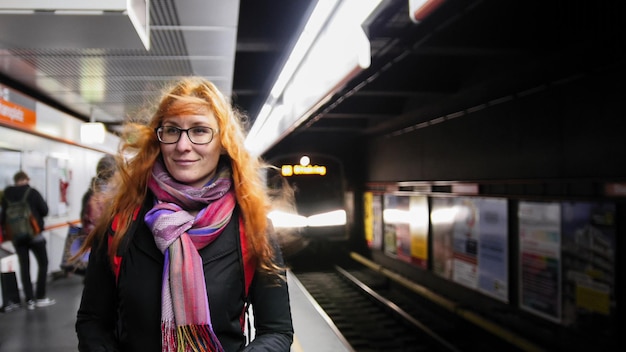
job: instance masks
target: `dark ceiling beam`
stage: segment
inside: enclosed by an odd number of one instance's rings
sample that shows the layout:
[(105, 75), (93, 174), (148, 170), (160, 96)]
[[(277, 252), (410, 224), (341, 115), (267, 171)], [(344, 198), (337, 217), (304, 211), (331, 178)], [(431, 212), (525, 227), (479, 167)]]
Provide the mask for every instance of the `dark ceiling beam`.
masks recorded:
[(514, 57), (527, 56), (529, 51), (525, 50), (512, 48), (494, 48), (451, 46), (447, 47), (425, 46), (421, 46), (417, 49), (411, 51), (411, 56), (433, 56), (456, 57)]
[(382, 114), (360, 113), (327, 113), (322, 115), (322, 118), (327, 119), (375, 119), (375, 120), (396, 118), (394, 117), (398, 116), (394, 114)]
[(262, 92), (261, 90), (257, 89), (234, 89), (233, 91), (233, 95), (236, 96), (256, 96), (261, 94)]
[(282, 49), (277, 43), (273, 42), (267, 42), (269, 41), (264, 42), (252, 40), (247, 41), (239, 39), (237, 43), (236, 48), (236, 52), (278, 52)]
[(437, 95), (442, 95), (437, 93), (422, 91), (423, 92), (409, 91), (389, 90), (385, 91), (365, 90), (361, 90), (352, 94), (351, 97), (393, 97), (414, 98)]

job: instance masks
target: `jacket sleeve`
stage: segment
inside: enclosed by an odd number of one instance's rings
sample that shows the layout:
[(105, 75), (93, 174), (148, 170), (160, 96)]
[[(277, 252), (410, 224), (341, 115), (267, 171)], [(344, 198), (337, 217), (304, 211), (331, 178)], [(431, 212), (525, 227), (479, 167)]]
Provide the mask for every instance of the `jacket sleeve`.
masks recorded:
[(90, 255), (85, 277), (84, 287), (75, 325), (78, 339), (78, 351), (83, 352), (105, 352), (119, 351), (115, 332), (117, 316), (116, 299), (116, 280), (107, 255), (107, 242), (100, 246), (95, 243)]
[[(243, 351), (268, 351), (277, 352), (282, 351), (289, 352), (293, 339), (293, 329), (288, 289), (286, 280), (273, 276), (268, 275), (257, 271), (250, 287), (250, 294), (252, 307), (254, 314), (254, 322), (256, 335), (254, 339)], [(276, 261), (278, 265), (284, 266), (279, 247), (275, 245)], [(283, 277), (287, 276), (283, 271)]]

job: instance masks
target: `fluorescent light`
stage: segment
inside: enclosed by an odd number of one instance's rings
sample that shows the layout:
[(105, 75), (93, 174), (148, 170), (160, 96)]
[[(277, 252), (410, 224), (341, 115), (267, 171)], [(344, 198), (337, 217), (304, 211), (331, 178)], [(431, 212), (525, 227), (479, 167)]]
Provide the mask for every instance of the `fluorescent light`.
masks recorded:
[[(255, 119), (246, 139), (245, 144), (246, 148), (255, 154), (262, 154), (253, 152), (263, 150), (267, 145), (267, 140), (273, 140), (279, 137), (279, 131), (267, 131), (271, 129), (264, 125), (269, 118), (275, 104), (282, 94), (284, 89), (313, 42), (323, 27), (335, 7), (338, 0), (319, 0), (316, 5), (296, 43), (290, 54), (273, 86), (269, 96)], [(262, 135), (260, 130), (264, 130)]]
[(81, 128), (80, 135), (82, 143), (91, 144), (103, 144), (105, 140), (106, 130), (105, 132), (105, 127), (103, 123), (95, 122), (89, 122), (87, 123), (82, 123)]
[(361, 27), (362, 23), (380, 1), (344, 0), (338, 7), (329, 23), (323, 30), (309, 51), (291, 80), (284, 90), (283, 104), (292, 106), (293, 121), (307, 116), (311, 109), (322, 103), (357, 73), (371, 64), (370, 42)]
[(337, 0), (319, 0), (306, 25), (283, 68), (270, 93), (271, 97), (275, 99), (279, 98), (288, 82), (323, 27), (327, 19), (335, 8)]
[[(356, 74), (370, 65), (371, 57), (369, 40), (361, 27), (362, 23), (380, 3), (382, 0), (319, 0), (296, 44), (277, 79), (263, 108), (257, 117), (246, 139), (246, 147), (253, 155), (260, 155), (287, 132), (302, 123), (314, 109), (328, 99), (337, 90)], [(284, 113), (277, 114), (271, 112), (278, 103), (284, 105)], [(272, 118), (280, 118), (281, 121), (265, 123)]]

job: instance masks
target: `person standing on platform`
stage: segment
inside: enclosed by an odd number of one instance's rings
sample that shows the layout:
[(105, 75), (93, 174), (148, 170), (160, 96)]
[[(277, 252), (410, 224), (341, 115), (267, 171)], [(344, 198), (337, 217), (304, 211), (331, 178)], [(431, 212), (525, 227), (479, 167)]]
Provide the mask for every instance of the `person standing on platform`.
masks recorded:
[[(51, 299), (46, 296), (46, 291), (48, 268), (48, 260), (46, 244), (46, 240), (40, 233), (35, 236), (23, 241), (12, 240), (18, 258), (20, 270), (20, 278), (27, 308), (31, 310), (37, 307), (44, 307), (52, 305), (56, 303), (55, 299)], [(10, 232), (6, 225), (6, 211), (9, 201), (14, 202), (18, 201), (23, 198), (27, 191), (29, 192), (26, 200), (35, 219), (39, 229), (44, 229), (44, 217), (47, 216), (49, 209), (47, 204), (40, 193), (29, 185), (30, 180), (28, 175), (24, 171), (19, 171), (13, 177), (15, 185), (7, 187), (4, 192), (4, 196), (2, 200), (2, 213), (0, 216), (0, 222), (3, 228), (3, 233), (6, 234)], [(34, 293), (32, 282), (30, 275), (30, 258), (29, 251), (34, 254), (38, 267), (38, 271), (36, 283), (36, 290)]]
[(83, 195), (81, 203), (80, 218), (80, 227), (70, 227), (66, 239), (61, 268), (62, 269), (61, 276), (66, 277), (71, 273), (75, 273), (80, 275), (84, 275), (88, 263), (89, 251), (87, 251), (80, 257), (74, 257), (80, 249), (87, 235), (95, 228), (95, 225), (102, 214), (106, 203), (105, 195), (107, 194), (107, 190), (109, 178), (114, 175), (115, 165), (115, 157), (109, 154), (107, 154), (98, 161), (96, 168), (96, 176), (93, 177), (87, 190)]
[[(261, 173), (264, 164), (244, 148), (244, 130), (241, 117), (212, 83), (202, 78), (184, 77), (166, 91), (148, 123), (127, 123), (120, 155), (127, 155), (129, 159), (119, 161), (110, 189), (114, 192), (100, 221), (86, 240), (84, 248), (92, 248), (76, 323), (79, 351), (289, 351), (293, 338), (293, 329), (285, 271), (281, 251), (267, 216), (271, 199)], [(253, 307), (255, 337), (250, 336), (250, 321), (245, 316), (249, 304)]]
[(113, 175), (115, 170), (115, 160), (114, 156), (107, 154), (98, 161), (96, 168), (96, 176), (93, 178), (90, 186), (83, 196), (81, 210), (81, 233), (85, 235), (89, 234), (95, 227), (97, 220), (101, 217), (106, 200), (102, 198), (107, 192), (107, 187), (109, 180)]

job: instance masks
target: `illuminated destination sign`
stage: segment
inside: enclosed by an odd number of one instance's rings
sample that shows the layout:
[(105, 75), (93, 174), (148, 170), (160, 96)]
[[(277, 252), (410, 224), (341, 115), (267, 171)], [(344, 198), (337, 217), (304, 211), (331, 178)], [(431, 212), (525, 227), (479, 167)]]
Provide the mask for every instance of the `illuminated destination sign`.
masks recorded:
[(0, 124), (9, 124), (29, 128), (34, 128), (37, 122), (35, 101), (8, 88), (0, 85)]
[(281, 173), (283, 176), (306, 175), (319, 175), (324, 176), (326, 173), (326, 167), (317, 165), (283, 165), (281, 169)]

